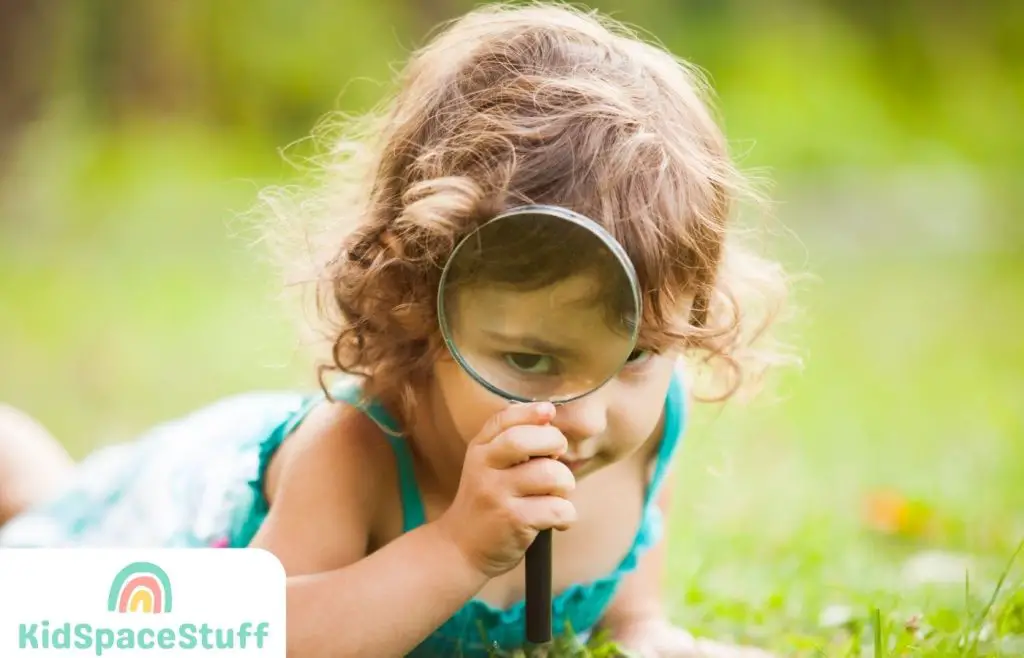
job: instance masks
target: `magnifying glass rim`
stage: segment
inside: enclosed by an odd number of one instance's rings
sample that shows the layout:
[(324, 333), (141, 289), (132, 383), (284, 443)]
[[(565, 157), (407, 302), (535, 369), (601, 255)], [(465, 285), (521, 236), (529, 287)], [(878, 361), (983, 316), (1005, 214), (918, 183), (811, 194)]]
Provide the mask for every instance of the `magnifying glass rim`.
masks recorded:
[[(451, 333), (444, 309), (445, 285), (452, 265), (463, 246), (481, 230), (492, 223), (512, 217), (524, 215), (548, 215), (567, 220), (589, 230), (610, 250), (625, 270), (630, 283), (630, 288), (636, 310), (636, 318), (630, 338), (631, 352), (638, 341), (643, 310), (638, 278), (634, 267), (620, 243), (602, 226), (588, 217), (564, 207), (544, 204), (528, 204), (514, 207), (499, 213), (476, 228), (459, 241), (451, 253), (442, 271), (438, 285), (436, 306), (441, 335), (447, 350), (461, 367), (478, 383), (491, 392), (505, 399), (523, 403), (535, 402), (537, 398), (523, 397), (503, 390), (484, 379), (462, 356), (449, 337)], [(564, 404), (583, 397), (599, 389), (617, 375), (616, 370), (591, 390), (565, 398), (550, 400), (553, 404)]]

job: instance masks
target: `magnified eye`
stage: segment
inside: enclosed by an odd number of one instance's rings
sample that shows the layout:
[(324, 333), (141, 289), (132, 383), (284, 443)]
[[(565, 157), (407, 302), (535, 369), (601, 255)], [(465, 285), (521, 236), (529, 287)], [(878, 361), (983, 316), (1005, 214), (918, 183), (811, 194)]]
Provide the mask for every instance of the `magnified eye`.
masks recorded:
[(507, 353), (502, 356), (506, 363), (516, 370), (529, 374), (552, 374), (556, 369), (556, 365), (554, 359), (547, 355), (528, 353)]

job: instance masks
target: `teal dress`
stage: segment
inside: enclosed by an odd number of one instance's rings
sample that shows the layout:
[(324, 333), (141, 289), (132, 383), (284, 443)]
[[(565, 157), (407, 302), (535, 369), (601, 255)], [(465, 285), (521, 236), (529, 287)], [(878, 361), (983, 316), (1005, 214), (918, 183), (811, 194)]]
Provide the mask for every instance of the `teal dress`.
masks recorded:
[[(73, 479), (54, 500), (29, 510), (0, 527), (0, 547), (247, 547), (268, 513), (262, 480), (272, 454), (316, 405), (323, 402), (324, 396), (269, 392), (238, 395), (220, 401), (180, 419), (155, 427), (135, 442), (102, 448), (82, 462)], [(640, 556), (660, 538), (664, 525), (654, 499), (684, 430), (686, 406), (681, 373), (675, 373), (666, 398), (664, 431), (644, 506), (642, 522), (630, 548), (615, 570), (592, 582), (577, 583), (556, 595), (553, 601), (553, 624), (557, 635), (569, 631), (584, 637), (597, 625), (611, 601), (622, 578), (636, 567)], [(502, 609), (473, 598), (409, 654), (413, 658), (452, 656), (487, 658), (494, 649), (511, 650), (524, 645), (524, 603)], [(361, 404), (358, 385), (348, 381), (333, 388), (331, 397), (357, 406), (380, 426), (396, 457), (406, 533), (425, 522), (424, 508), (414, 476), (412, 456), (395, 420), (378, 403)]]

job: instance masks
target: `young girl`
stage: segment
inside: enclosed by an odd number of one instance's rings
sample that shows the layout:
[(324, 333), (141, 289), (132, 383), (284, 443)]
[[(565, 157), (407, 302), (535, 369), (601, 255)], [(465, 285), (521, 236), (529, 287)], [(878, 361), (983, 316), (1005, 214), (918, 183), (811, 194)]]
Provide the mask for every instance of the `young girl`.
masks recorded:
[[(331, 339), (331, 370), (345, 376), (324, 380), (324, 394), (256, 393), (233, 397), (153, 430), (137, 442), (102, 449), (73, 470), (50, 449), (23, 449), (31, 432), (0, 428), (0, 478), (17, 515), (0, 529), (1, 546), (256, 546), (276, 554), (288, 572), (288, 656), (485, 656), (490, 648), (513, 649), (524, 643), (524, 552), (540, 529), (557, 528), (554, 546), (555, 632), (607, 630), (621, 645), (644, 656), (753, 655), (753, 651), (697, 640), (671, 624), (661, 601), (662, 566), (666, 555), (662, 524), (670, 497), (670, 466), (688, 418), (681, 356), (700, 353), (732, 375), (730, 393), (749, 371), (747, 292), (774, 296), (779, 272), (727, 241), (728, 219), (742, 186), (692, 69), (612, 23), (566, 7), (491, 5), (462, 17), (411, 58), (397, 95), (360, 139), (340, 140), (325, 170), (324, 185), (289, 204), (279, 196), (269, 206), (293, 224), (291, 212), (316, 212), (329, 229), (318, 248), (320, 309)], [(509, 404), (481, 387), (450, 358), (439, 335), (435, 304), (440, 270), (456, 241), (499, 211), (528, 203), (556, 204), (591, 217), (618, 238), (634, 264), (645, 296), (640, 345), (622, 371), (599, 390), (565, 405)], [(19, 483), (39, 482), (34, 472), (65, 483), (19, 495)]]

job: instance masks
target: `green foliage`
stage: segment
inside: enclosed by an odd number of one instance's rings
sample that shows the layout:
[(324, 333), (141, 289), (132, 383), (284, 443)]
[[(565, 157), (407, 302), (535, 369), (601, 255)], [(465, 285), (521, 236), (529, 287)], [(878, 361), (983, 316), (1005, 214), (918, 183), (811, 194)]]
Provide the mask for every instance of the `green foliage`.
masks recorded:
[[(788, 169), (952, 161), (1020, 166), (1024, 135), (1016, 126), (1024, 104), (1024, 39), (1020, 3), (978, 3), (938, 8), (920, 0), (900, 0), (878, 5), (836, 0), (787, 0), (783, 2), (676, 0), (597, 0), (589, 5), (627, 22), (708, 71), (721, 98), (722, 109), (739, 150), (758, 142), (750, 162)], [(443, 20), (453, 18), (478, 3), (467, 0), (356, 2), (307, 1), (299, 5), (281, 0), (158, 3), (105, 0), (68, 11), (61, 22), (58, 94), (77, 98), (85, 115), (119, 121), (135, 116), (192, 116), (229, 130), (269, 136), (275, 146), (304, 136), (318, 117), (333, 109), (354, 112), (366, 109), (390, 88), (391, 70)]]

